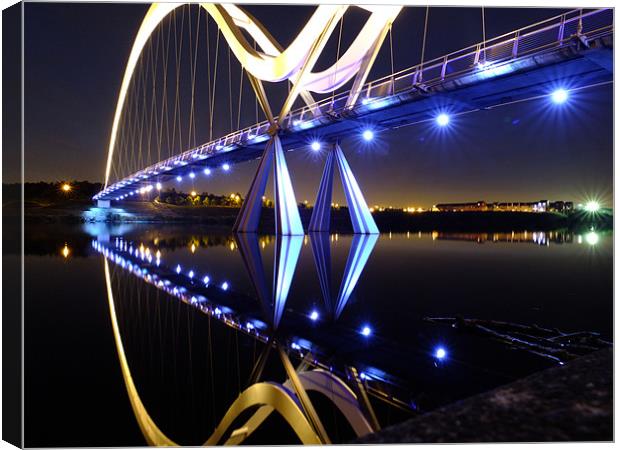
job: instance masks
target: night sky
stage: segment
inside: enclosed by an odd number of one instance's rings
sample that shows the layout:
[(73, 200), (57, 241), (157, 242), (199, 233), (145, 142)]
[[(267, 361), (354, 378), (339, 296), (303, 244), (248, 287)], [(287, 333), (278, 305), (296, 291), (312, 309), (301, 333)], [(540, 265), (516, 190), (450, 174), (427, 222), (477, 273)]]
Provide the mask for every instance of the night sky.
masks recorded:
[[(343, 148), (370, 205), (425, 206), (443, 202), (487, 200), (494, 201), (572, 200), (578, 202), (593, 196), (610, 206), (613, 180), (612, 96), (613, 88), (611, 84), (579, 92), (560, 108), (550, 109), (548, 98), (461, 116), (448, 131), (439, 133), (432, 123), (420, 124), (383, 134), (372, 146), (363, 145), (356, 139), (344, 140)], [(110, 130), (120, 83), (134, 37), (148, 6), (139, 4), (76, 4), (26, 3), (25, 11), (25, 181), (77, 179), (99, 181), (103, 179)], [(481, 41), (481, 10), (477, 8), (447, 8), (433, 7), (430, 13), (426, 55), (427, 60)], [(396, 20), (393, 31), (394, 65), (397, 71), (419, 62), (425, 8), (405, 8)], [(313, 7), (295, 6), (247, 7), (285, 47), (313, 12)], [(286, 154), (298, 201), (308, 200), (313, 204), (322, 170), (322, 160), (305, 149)], [(564, 10), (486, 8), (486, 37), (492, 37), (558, 14)], [(196, 184), (195, 188), (216, 193), (247, 192), (257, 162), (249, 162), (234, 167), (229, 174)], [(357, 35), (356, 23), (363, 23), (361, 13), (354, 11), (344, 17), (343, 44)], [(389, 48), (385, 45), (376, 63), (376, 73), (386, 73), (390, 65)], [(344, 201), (339, 183), (335, 183), (335, 201)], [(336, 53), (332, 41), (326, 53)]]

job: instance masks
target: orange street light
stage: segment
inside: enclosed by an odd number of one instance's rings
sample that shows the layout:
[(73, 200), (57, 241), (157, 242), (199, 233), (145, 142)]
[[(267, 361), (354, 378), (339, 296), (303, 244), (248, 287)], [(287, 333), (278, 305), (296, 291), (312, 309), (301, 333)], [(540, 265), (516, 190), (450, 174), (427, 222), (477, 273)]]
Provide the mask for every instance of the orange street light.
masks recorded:
[(65, 192), (69, 192), (72, 188), (71, 184), (65, 183), (61, 186), (61, 189)]

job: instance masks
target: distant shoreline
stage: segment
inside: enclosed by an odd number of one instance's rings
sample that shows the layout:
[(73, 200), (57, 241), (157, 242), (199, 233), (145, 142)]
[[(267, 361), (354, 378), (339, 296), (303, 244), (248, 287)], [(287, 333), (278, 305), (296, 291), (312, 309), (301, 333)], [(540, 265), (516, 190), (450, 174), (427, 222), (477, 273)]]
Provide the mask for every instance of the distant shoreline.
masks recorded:
[[(515, 231), (534, 230), (541, 231), (561, 229), (579, 230), (593, 227), (597, 229), (613, 229), (613, 215), (609, 212), (598, 214), (573, 213), (569, 215), (553, 213), (507, 212), (483, 212), (430, 212), (410, 213), (399, 210), (390, 210), (372, 213), (381, 232), (431, 231), (435, 230), (466, 231)], [(29, 203), (25, 205), (25, 224), (65, 223), (69, 224), (106, 222), (114, 224), (129, 223), (197, 224), (211, 228), (232, 229), (239, 209), (235, 207), (177, 206), (144, 202), (127, 203), (121, 208), (96, 208), (89, 202), (68, 202), (64, 204), (42, 205)], [(347, 208), (332, 209), (332, 231), (345, 233), (352, 232)], [(274, 232), (274, 216), (272, 208), (263, 208), (259, 232)], [(19, 216), (19, 208), (13, 204), (4, 204), (3, 209), (3, 217)], [(307, 230), (312, 210), (311, 208), (299, 208), (302, 222)]]

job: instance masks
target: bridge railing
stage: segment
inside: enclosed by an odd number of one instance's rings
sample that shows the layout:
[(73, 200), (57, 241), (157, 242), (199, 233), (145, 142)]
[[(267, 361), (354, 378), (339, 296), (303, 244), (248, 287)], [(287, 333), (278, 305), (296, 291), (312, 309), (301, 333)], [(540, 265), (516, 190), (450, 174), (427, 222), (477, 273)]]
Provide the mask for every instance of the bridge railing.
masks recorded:
[[(471, 72), (478, 72), (486, 76), (500, 75), (510, 68), (501, 66), (512, 60), (542, 51), (559, 47), (580, 36), (592, 39), (609, 32), (613, 27), (613, 11), (609, 8), (589, 11), (574, 10), (505, 34), (423, 63), (365, 84), (358, 93), (361, 99), (351, 108), (371, 103), (385, 101), (385, 97), (418, 88), (425, 89), (433, 84)], [(290, 112), (289, 123), (302, 123), (325, 115), (329, 116), (343, 111), (346, 106), (346, 100), (351, 96), (352, 92), (345, 92), (336, 97)]]
[[(390, 75), (367, 83), (356, 94), (349, 91), (292, 111), (281, 124), (283, 128), (296, 131), (306, 129), (356, 110), (381, 108), (398, 99), (398, 94), (419, 90), (423, 91), (435, 85), (469, 73), (487, 77), (498, 76), (510, 70), (510, 61), (532, 54), (557, 49), (578, 38), (594, 39), (609, 33), (613, 30), (613, 9), (582, 10), (577, 9), (465, 48), (435, 59), (427, 61)], [(151, 166), (102, 191), (104, 195), (132, 182), (148, 179), (171, 170), (176, 166), (189, 164), (194, 160), (203, 159), (229, 151), (240, 145), (246, 145), (267, 140), (270, 125), (266, 120), (187, 151)], [(358, 95), (356, 103), (349, 106), (349, 100), (353, 94)]]

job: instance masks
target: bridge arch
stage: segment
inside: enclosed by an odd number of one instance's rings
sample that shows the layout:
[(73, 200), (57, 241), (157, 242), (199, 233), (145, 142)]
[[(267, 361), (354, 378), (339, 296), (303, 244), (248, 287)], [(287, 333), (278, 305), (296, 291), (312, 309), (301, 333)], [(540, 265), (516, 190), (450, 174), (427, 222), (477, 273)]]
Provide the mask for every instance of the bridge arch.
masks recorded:
[[(312, 98), (307, 92), (326, 93), (342, 86), (360, 71), (361, 67), (373, 60), (387, 30), (400, 11), (401, 7), (364, 7), (372, 13), (363, 28), (349, 47), (332, 66), (320, 72), (312, 72), (312, 64), (307, 64), (311, 55), (318, 56), (338, 22), (349, 6), (320, 5), (292, 43), (285, 50), (255, 18), (234, 5), (221, 5), (210, 3), (200, 3), (200, 7), (213, 18), (235, 56), (250, 76), (262, 81), (275, 82), (288, 79), (296, 86), (295, 93), (300, 94), (306, 103), (312, 103)], [(158, 26), (170, 13), (184, 4), (154, 3), (146, 13), (133, 44), (121, 83), (111, 130), (106, 164), (104, 188), (109, 184), (115, 145), (117, 140), (120, 122), (127, 95), (138, 61), (149, 39)], [(240, 30), (245, 30), (255, 41), (262, 51), (255, 50)], [(269, 106), (261, 102), (263, 109)], [(365, 80), (368, 70), (362, 75)]]

